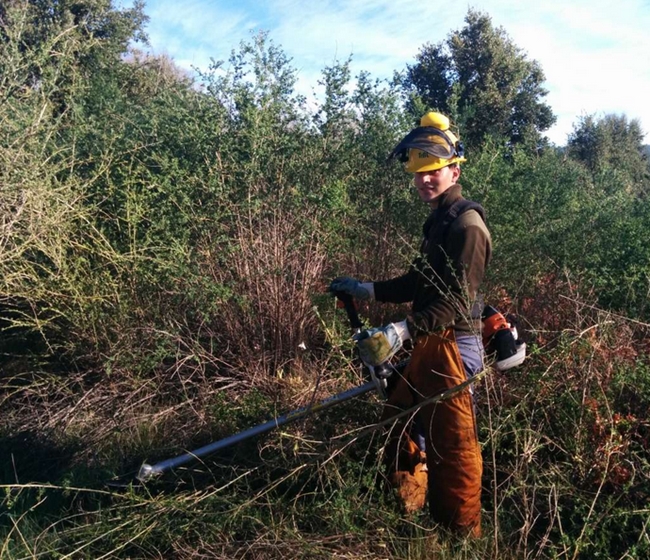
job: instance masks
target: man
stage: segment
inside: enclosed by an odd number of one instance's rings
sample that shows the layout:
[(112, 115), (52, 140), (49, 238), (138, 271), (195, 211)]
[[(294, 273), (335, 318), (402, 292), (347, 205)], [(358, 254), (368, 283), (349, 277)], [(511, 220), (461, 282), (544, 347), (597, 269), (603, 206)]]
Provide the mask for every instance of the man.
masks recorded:
[[(458, 181), (461, 171), (459, 164), (466, 161), (462, 145), (449, 128), (449, 119), (440, 113), (427, 113), (416, 128), (397, 145), (389, 157), (398, 157), (406, 163), (406, 170), (415, 174), (414, 184), (421, 200), (430, 206), (432, 212), (423, 227), (424, 237), (419, 256), (404, 275), (387, 281), (362, 283), (352, 278), (337, 278), (332, 282), (331, 290), (347, 292), (356, 298), (396, 303), (412, 302), (412, 311), (405, 320), (377, 329), (370, 329), (358, 343), (361, 358), (370, 365), (379, 365), (396, 353), (405, 341), (411, 339), (414, 345), (409, 365), (390, 394), (384, 413), (384, 418), (412, 406), (459, 384), (481, 369), (483, 353), (480, 335), (480, 317), (472, 309), (491, 254), (491, 241), (481, 206), (463, 199)], [(424, 500), (423, 476), (428, 479), (429, 506), (433, 519), (454, 531), (475, 536), (480, 536), (480, 503), (482, 464), (471, 393), (467, 389), (448, 400), (423, 406), (418, 412), (416, 424), (426, 447), (426, 467), (417, 460), (407, 463), (417, 449), (402, 426), (398, 427), (387, 449), (388, 462), (393, 466), (390, 481), (407, 489), (399, 494), (408, 501), (410, 491), (416, 493), (410, 509), (418, 508), (417, 496)]]

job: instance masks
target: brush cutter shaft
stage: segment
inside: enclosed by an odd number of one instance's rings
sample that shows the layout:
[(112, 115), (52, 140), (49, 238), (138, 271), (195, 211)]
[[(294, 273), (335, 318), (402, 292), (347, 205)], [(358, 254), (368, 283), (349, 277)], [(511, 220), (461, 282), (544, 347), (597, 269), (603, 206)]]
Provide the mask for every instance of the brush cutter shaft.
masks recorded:
[(204, 446), (198, 449), (152, 465), (146, 464), (142, 465), (136, 479), (143, 482), (154, 476), (183, 465), (194, 460), (208, 455), (254, 436), (265, 433), (285, 424), (302, 418), (308, 414), (340, 403), (376, 389), (375, 383), (371, 382), (332, 396), (316, 404), (298, 409), (276, 418), (265, 423)]

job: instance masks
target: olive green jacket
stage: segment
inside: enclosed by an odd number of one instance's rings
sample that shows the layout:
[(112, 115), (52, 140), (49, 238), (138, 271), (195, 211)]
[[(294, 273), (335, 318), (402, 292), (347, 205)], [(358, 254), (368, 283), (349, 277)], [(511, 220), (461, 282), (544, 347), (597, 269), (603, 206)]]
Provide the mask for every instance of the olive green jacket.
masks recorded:
[(491, 237), (484, 220), (477, 210), (470, 209), (459, 215), (444, 232), (436, 228), (453, 203), (462, 198), (461, 185), (455, 184), (440, 196), (438, 208), (432, 211), (425, 225), (425, 234), (419, 255), (404, 275), (388, 280), (374, 283), (375, 300), (383, 302), (402, 303), (412, 301), (412, 311), (406, 322), (413, 338), (447, 327), (466, 333), (480, 334), (480, 317), (471, 312), (491, 254)]

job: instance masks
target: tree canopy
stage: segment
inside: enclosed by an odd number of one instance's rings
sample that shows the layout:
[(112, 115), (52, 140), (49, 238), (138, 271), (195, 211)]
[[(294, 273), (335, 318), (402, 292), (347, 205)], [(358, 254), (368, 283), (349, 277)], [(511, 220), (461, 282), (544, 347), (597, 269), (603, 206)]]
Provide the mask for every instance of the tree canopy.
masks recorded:
[(578, 121), (569, 137), (567, 148), (570, 156), (583, 162), (592, 173), (598, 174), (614, 169), (621, 175), (620, 181), (628, 190), (647, 194), (650, 190), (650, 167), (647, 150), (643, 143), (644, 135), (639, 121), (635, 119), (630, 120), (624, 115), (608, 114), (599, 119), (592, 115), (585, 116)]
[(542, 68), (536, 61), (528, 59), (525, 53), (514, 44), (502, 28), (493, 26), (491, 19), (487, 14), (469, 10), (462, 29), (452, 32), (445, 41), (435, 44), (425, 44), (421, 49), (414, 64), (408, 66), (402, 82), (410, 98), (411, 111), (420, 114), (423, 108), (438, 110), (450, 115), (461, 128), (465, 142), (471, 146), (478, 146), (486, 135), (505, 137), (510, 143), (517, 144), (526, 142), (539, 143), (542, 134), (556, 121), (551, 109), (544, 101), (547, 92), (543, 85), (545, 78)]

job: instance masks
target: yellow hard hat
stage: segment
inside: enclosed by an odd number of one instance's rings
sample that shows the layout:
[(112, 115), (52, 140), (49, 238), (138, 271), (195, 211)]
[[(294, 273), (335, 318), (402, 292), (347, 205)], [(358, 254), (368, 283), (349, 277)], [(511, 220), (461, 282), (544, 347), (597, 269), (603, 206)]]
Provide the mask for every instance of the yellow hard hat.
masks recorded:
[(436, 170), (452, 164), (465, 162), (464, 149), (462, 144), (449, 128), (449, 120), (445, 115), (435, 112), (430, 112), (421, 117), (420, 126), (411, 131), (396, 147), (391, 153), (389, 158), (398, 157), (404, 162), (406, 171), (413, 173)]

